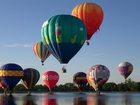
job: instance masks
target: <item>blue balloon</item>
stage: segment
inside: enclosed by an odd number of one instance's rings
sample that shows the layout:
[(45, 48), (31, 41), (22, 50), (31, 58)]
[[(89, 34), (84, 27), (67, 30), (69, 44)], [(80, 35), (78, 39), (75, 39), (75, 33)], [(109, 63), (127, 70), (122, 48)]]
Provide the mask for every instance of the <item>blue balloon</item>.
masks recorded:
[(10, 63), (6, 64), (0, 67), (0, 77), (3, 82), (7, 85), (6, 88), (9, 88), (7, 89), (12, 90), (20, 80), (23, 76), (23, 71), (22, 67), (17, 64), (13, 63)]

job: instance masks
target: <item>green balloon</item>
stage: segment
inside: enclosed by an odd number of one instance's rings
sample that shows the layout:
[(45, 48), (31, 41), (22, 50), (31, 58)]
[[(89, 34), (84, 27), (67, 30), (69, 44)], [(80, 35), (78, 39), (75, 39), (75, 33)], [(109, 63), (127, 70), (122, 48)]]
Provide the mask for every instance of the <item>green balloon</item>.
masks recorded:
[(43, 42), (45, 43), (48, 48), (48, 49), (52, 54), (53, 55), (61, 62), (59, 63), (68, 63), (73, 56), (80, 50), (84, 43), (86, 39), (86, 28), (84, 24), (81, 20), (76, 17), (69, 15), (58, 15), (51, 17), (49, 20), (44, 22), (42, 26), (41, 33)]

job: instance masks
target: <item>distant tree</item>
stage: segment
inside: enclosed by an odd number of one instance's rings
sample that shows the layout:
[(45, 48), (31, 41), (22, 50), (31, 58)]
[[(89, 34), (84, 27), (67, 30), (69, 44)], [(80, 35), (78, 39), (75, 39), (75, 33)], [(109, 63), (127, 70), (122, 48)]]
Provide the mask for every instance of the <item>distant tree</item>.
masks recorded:
[(103, 91), (117, 91), (118, 89), (117, 84), (113, 82), (109, 82), (105, 84), (104, 84), (102, 88)]
[[(99, 90), (104, 91), (140, 91), (140, 82), (136, 82), (132, 81), (129, 77), (129, 79), (126, 79), (125, 82), (117, 84), (113, 82), (109, 82), (103, 85), (103, 87)], [(79, 90), (75, 84), (73, 83), (68, 83), (64, 84), (56, 85), (53, 89), (52, 87), (52, 91), (57, 92), (70, 92), (79, 91)], [(47, 86), (46, 85), (38, 84), (40, 85), (35, 85), (35, 87), (31, 90), (34, 92), (48, 92), (49, 90)], [(14, 88), (14, 92), (27, 92), (27, 90), (24, 86), (23, 84), (19, 84)], [(83, 87), (82, 91), (86, 91), (88, 92), (95, 91), (93, 87), (92, 87), (88, 84), (84, 86)], [(3, 92), (3, 90), (4, 89), (0, 88), (0, 92)]]
[(27, 90), (23, 84), (19, 84), (14, 88), (14, 92), (23, 92), (27, 91)]
[(125, 83), (120, 83), (117, 85), (118, 91), (127, 91), (127, 88)]
[(49, 90), (47, 86), (40, 84), (34, 86), (33, 91), (38, 92), (48, 92)]
[(139, 91), (140, 91), (140, 82), (136, 82), (136, 90)]
[(2, 87), (1, 89), (0, 87), (0, 93), (4, 92), (3, 91)]
[(137, 91), (136, 87), (136, 83), (135, 82), (130, 79), (132, 78), (127, 79), (125, 80), (125, 84), (127, 88), (127, 91)]

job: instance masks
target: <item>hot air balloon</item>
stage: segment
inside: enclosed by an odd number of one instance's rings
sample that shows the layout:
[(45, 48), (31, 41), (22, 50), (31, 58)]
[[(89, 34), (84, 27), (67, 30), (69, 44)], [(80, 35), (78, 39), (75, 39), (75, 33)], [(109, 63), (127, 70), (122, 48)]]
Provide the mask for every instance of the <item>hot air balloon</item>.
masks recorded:
[(78, 73), (74, 74), (73, 78), (73, 82), (76, 84), (79, 89), (79, 90), (83, 90), (83, 87), (87, 84), (86, 73), (82, 72), (76, 72)]
[(0, 77), (4, 83), (5, 83), (8, 88), (10, 92), (11, 95), (13, 89), (23, 76), (23, 71), (22, 67), (17, 64), (13, 63), (9, 63), (7, 64), (6, 64), (0, 67)]
[[(84, 23), (86, 27), (87, 31), (87, 40), (89, 40), (90, 40), (90, 39), (94, 33), (98, 30), (103, 20), (103, 16), (104, 16), (102, 8), (98, 4), (89, 2), (83, 2), (85, 3), (81, 3), (75, 6), (74, 9), (73, 9), (71, 14), (74, 16), (75, 16), (81, 19)], [(87, 45), (88, 44), (90, 43), (87, 41)]]
[(26, 87), (26, 90), (27, 88), (29, 92), (28, 93), (29, 96), (31, 93), (31, 88), (32, 90), (38, 81), (40, 77), (40, 75), (39, 71), (33, 68), (27, 68), (23, 70), (24, 74), (23, 78), (22, 78), (24, 86)]
[(95, 65), (88, 70), (87, 75), (87, 80), (90, 85), (95, 89), (95, 91), (99, 92), (99, 88), (103, 86), (109, 78), (110, 74), (110, 73), (109, 69), (105, 66), (100, 64), (97, 64)]
[(49, 57), (51, 53), (49, 52), (47, 48), (43, 43), (44, 42), (39, 42), (35, 44), (34, 43), (33, 50), (35, 54), (35, 55), (39, 57), (42, 63), (42, 65), (44, 65), (44, 61)]
[(76, 54), (81, 48), (83, 45), (85, 41), (86, 37), (86, 30), (85, 26), (81, 20), (76, 17), (69, 15), (57, 15), (52, 17), (47, 21), (45, 21), (43, 25), (41, 30), (42, 38), (43, 42), (45, 43), (48, 49), (55, 58), (62, 64), (67, 64)]
[(51, 93), (51, 88), (52, 90), (53, 86), (54, 88), (59, 79), (59, 74), (57, 72), (53, 71), (47, 71), (46, 73), (45, 71), (42, 77), (44, 83), (49, 89)]
[(133, 69), (133, 65), (131, 63), (127, 62), (123, 62), (118, 65), (118, 69), (121, 75), (122, 75), (126, 80), (128, 76), (132, 73)]

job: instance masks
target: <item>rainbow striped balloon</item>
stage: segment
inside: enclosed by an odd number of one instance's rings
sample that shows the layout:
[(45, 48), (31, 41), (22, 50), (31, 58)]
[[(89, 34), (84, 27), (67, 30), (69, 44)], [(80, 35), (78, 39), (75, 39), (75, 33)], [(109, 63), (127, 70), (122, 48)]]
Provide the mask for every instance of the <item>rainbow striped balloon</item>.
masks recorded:
[(44, 62), (50, 55), (51, 54), (47, 48), (43, 43), (44, 42), (39, 42), (35, 44), (34, 43), (33, 50), (34, 52), (36, 56), (38, 56), (41, 60), (43, 66), (44, 64)]

